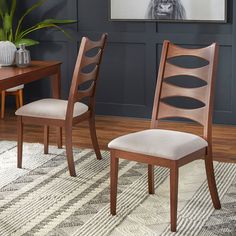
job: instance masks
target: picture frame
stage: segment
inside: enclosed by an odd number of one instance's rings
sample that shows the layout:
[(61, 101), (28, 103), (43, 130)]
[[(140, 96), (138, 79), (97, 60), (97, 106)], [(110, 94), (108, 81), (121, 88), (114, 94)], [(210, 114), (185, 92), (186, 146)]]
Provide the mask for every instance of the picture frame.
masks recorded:
[(114, 21), (149, 21), (172, 22), (184, 22), (188, 23), (195, 22), (222, 23), (227, 23), (227, 0), (165, 0), (109, 0), (109, 20)]

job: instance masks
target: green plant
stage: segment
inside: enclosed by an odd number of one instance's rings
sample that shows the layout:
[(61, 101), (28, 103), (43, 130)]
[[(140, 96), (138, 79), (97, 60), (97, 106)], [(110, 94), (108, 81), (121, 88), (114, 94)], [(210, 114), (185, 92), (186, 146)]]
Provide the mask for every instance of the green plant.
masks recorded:
[(22, 25), (25, 18), (28, 15), (33, 11), (43, 5), (47, 0), (40, 0), (38, 1), (25, 11), (25, 12), (19, 19), (15, 19), (15, 13), (17, 5), (18, 0), (0, 0), (0, 41), (9, 41), (13, 42), (17, 46), (23, 43), (27, 46), (37, 45), (39, 42), (28, 37), (29, 34), (35, 31), (46, 28), (56, 28), (61, 31), (67, 36), (69, 37), (68, 33), (58, 25), (75, 23), (77, 21), (67, 19), (63, 20), (53, 19), (46, 19), (34, 25), (27, 28), (23, 28)]

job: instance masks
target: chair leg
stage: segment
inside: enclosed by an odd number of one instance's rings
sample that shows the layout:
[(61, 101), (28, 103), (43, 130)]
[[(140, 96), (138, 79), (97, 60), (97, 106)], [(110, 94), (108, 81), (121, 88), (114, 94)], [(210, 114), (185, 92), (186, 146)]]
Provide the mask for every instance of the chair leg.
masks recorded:
[(49, 126), (45, 125), (44, 128), (44, 154), (48, 154), (48, 150), (49, 140)]
[(19, 107), (22, 107), (23, 105), (23, 89), (20, 89), (19, 92)]
[(22, 168), (22, 157), (23, 141), (23, 127), (22, 118), (23, 117), (19, 116), (17, 118), (17, 168)]
[(7, 92), (3, 91), (1, 93), (1, 118), (4, 119), (5, 109), (5, 99), (6, 93)]
[(154, 182), (154, 166), (152, 165), (148, 165), (148, 188), (149, 194), (153, 194), (155, 193)]
[(97, 159), (99, 160), (103, 159), (102, 158), (100, 150), (98, 143), (96, 132), (95, 122), (95, 118), (93, 114), (89, 119), (89, 125), (91, 138), (94, 150), (96, 154)]
[(177, 224), (177, 213), (178, 195), (178, 167), (176, 163), (177, 162), (174, 162), (170, 169), (170, 199), (171, 217), (171, 230), (172, 232), (176, 232)]
[(57, 144), (59, 149), (63, 148), (62, 147), (62, 127), (57, 127), (57, 132), (56, 130), (57, 134)]
[(221, 209), (221, 205), (218, 194), (215, 178), (214, 171), (213, 160), (212, 155), (212, 151), (210, 150), (209, 149), (208, 153), (205, 158), (205, 165), (207, 178), (208, 184), (209, 189), (213, 204), (214, 208), (217, 209)]
[(19, 109), (20, 105), (19, 104), (19, 95), (18, 90), (15, 94), (16, 108), (16, 110)]
[(118, 172), (119, 158), (116, 158), (112, 151), (111, 152), (111, 159), (110, 176), (111, 180), (110, 181), (110, 211), (112, 215), (116, 215), (116, 211), (117, 197), (117, 188), (118, 176)]
[(66, 127), (65, 130), (65, 140), (66, 150), (68, 166), (70, 175), (75, 177), (76, 175), (74, 162), (73, 157), (72, 140), (72, 127), (70, 126), (71, 127)]

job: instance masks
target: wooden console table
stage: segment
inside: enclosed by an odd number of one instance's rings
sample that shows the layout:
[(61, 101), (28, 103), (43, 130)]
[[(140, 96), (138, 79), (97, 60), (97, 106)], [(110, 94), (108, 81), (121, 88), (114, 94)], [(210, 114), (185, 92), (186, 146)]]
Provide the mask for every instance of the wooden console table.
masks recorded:
[[(55, 61), (32, 61), (32, 62), (31, 66), (24, 68), (19, 68), (14, 66), (10, 67), (1, 67), (0, 70), (0, 92), (3, 90), (17, 86), (22, 84), (26, 84), (46, 77), (50, 77), (51, 81), (52, 90), (52, 94), (53, 98), (60, 98), (61, 80), (61, 62)], [(58, 135), (57, 142), (59, 147), (62, 147), (61, 132), (62, 132), (60, 128), (58, 130)]]

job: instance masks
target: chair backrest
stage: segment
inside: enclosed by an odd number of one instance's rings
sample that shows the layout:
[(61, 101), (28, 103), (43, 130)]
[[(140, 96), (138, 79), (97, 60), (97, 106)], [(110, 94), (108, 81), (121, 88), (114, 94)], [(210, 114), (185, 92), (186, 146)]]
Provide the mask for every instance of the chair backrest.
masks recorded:
[[(218, 56), (218, 45), (215, 43), (207, 47), (198, 49), (192, 49), (182, 48), (173, 44), (168, 41), (164, 41), (158, 75), (152, 116), (151, 128), (156, 128), (159, 119), (175, 117), (182, 118), (186, 118), (201, 124), (204, 128), (203, 138), (210, 141), (211, 137), (211, 130), (213, 107), (214, 84), (215, 84), (216, 71)], [(170, 60), (173, 60), (178, 57), (182, 57), (188, 56), (200, 58), (207, 62), (207, 64), (201, 67), (191, 68), (181, 67), (170, 62)], [(165, 100), (172, 97), (184, 97), (200, 101), (203, 105), (199, 107), (191, 109), (181, 108), (174, 105), (166, 103)], [(181, 76), (186, 78), (193, 77), (206, 82), (201, 87), (188, 88), (169, 83), (168, 79), (172, 78), (177, 81)]]
[[(99, 74), (100, 65), (102, 60), (104, 49), (107, 39), (107, 35), (108, 34), (104, 33), (99, 41), (92, 41), (86, 37), (83, 37), (81, 42), (75, 67), (72, 80), (69, 97), (68, 102), (67, 113), (66, 117), (73, 117), (73, 113), (74, 103), (80, 101), (84, 98), (89, 98), (89, 103), (88, 105), (90, 110), (94, 110), (95, 96), (96, 86)], [(89, 83), (89, 87), (85, 89), (81, 88), (85, 83)], [(89, 56), (89, 53), (94, 51), (95, 51), (95, 55)], [(90, 69), (86, 71), (86, 68), (88, 68), (91, 67)]]

